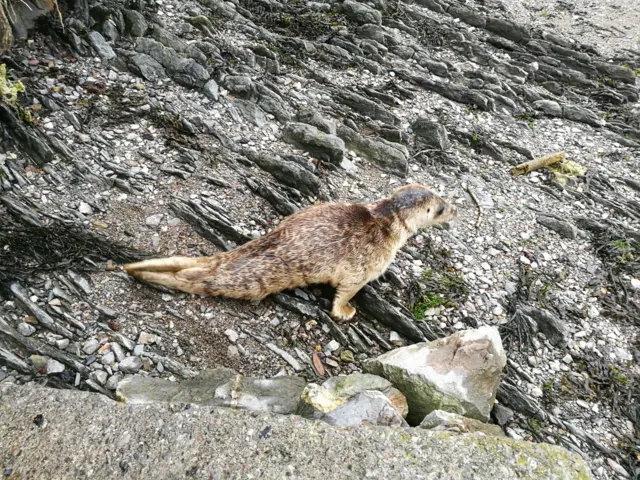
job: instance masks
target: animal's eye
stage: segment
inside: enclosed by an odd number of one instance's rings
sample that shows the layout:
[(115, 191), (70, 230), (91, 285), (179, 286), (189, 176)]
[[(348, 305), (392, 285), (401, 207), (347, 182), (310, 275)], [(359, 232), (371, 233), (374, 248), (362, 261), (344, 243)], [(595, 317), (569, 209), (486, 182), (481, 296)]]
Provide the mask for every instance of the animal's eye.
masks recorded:
[(427, 209), (427, 213), (430, 213), (430, 209), (431, 208)]

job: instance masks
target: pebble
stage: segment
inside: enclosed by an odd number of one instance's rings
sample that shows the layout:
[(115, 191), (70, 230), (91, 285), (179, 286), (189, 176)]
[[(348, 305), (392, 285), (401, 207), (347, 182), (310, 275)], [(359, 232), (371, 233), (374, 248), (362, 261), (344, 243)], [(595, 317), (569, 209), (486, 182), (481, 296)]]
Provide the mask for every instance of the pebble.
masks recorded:
[(121, 346), (116, 342), (111, 342), (111, 348), (114, 354), (117, 361), (119, 362), (123, 361), (126, 357), (125, 353)]
[(111, 351), (110, 351), (102, 357), (101, 363), (104, 365), (109, 365), (115, 362), (115, 354)]
[(565, 364), (569, 364), (573, 362), (573, 359), (571, 355), (569, 354), (567, 354), (562, 360)]
[(108, 374), (106, 372), (102, 371), (94, 371), (96, 372), (92, 372), (92, 375), (95, 380), (101, 385), (105, 385), (105, 382), (106, 384), (108, 378)]
[(579, 399), (576, 402), (579, 406), (586, 409), (590, 409), (589, 404), (583, 400)]
[(138, 344), (145, 345), (149, 345), (157, 342), (157, 336), (154, 334), (149, 333), (145, 332), (140, 332), (138, 340)]
[(66, 339), (61, 339), (56, 341), (56, 345), (58, 349), (64, 350), (65, 349), (69, 346), (70, 342), (70, 340), (65, 338)]
[(36, 328), (26, 323), (23, 322), (19, 324), (18, 323), (17, 330), (22, 336), (28, 337), (32, 335), (32, 334), (36, 332)]
[(340, 344), (335, 340), (331, 340), (327, 345), (327, 349), (331, 352), (333, 352), (339, 349), (340, 348)]
[(235, 343), (236, 343), (239, 337), (238, 333), (235, 330), (231, 329), (226, 329), (224, 333), (228, 338), (230, 342)]
[(234, 345), (229, 345), (228, 347), (228, 351), (227, 353), (229, 357), (237, 357), (239, 356), (239, 352), (237, 347)]

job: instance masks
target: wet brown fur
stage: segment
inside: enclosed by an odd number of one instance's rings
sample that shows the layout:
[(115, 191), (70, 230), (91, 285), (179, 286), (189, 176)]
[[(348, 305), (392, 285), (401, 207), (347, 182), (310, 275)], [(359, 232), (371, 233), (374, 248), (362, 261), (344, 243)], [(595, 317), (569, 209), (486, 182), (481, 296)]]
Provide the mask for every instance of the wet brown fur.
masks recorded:
[(397, 190), (389, 197), (371, 204), (349, 204), (327, 203), (309, 207), (286, 218), (273, 231), (261, 238), (253, 240), (231, 251), (201, 258), (175, 257), (151, 260), (125, 265), (128, 274), (141, 280), (189, 293), (259, 301), (272, 293), (313, 284), (330, 284), (337, 289), (331, 315), (341, 321), (352, 319), (356, 311), (346, 303), (367, 283), (383, 274), (405, 242), (421, 228), (453, 220), (457, 217), (457, 209), (432, 191), (420, 185), (407, 185)]

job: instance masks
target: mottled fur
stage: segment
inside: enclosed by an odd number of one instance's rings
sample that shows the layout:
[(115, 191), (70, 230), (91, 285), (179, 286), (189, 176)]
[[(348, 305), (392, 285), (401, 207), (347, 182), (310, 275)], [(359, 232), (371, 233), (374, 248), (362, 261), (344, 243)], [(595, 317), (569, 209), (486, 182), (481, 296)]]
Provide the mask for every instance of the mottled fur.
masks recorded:
[(435, 224), (450, 221), (457, 217), (457, 209), (429, 189), (419, 185), (407, 185), (397, 190), (389, 197), (372, 204), (347, 204), (327, 203), (309, 207), (296, 213), (282, 221), (280, 225), (264, 237), (253, 240), (231, 251), (200, 258), (176, 257), (144, 261), (124, 266), (127, 273), (139, 279), (190, 293), (259, 301), (272, 293), (313, 284), (330, 284), (337, 289), (331, 314), (337, 320), (350, 320), (355, 314), (355, 310), (346, 303), (367, 283), (383, 274), (393, 260), (396, 253), (417, 230)]

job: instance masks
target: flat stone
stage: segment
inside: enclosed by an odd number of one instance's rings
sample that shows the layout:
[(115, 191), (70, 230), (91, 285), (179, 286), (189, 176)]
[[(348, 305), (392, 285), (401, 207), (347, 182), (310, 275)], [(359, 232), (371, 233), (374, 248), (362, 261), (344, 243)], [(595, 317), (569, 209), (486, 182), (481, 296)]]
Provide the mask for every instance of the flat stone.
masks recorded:
[[(38, 476), (44, 478), (73, 478), (79, 471), (90, 472), (94, 478), (122, 478), (124, 469), (126, 478), (146, 478), (151, 471), (156, 479), (183, 478), (186, 471), (197, 471), (193, 478), (226, 478), (229, 472), (242, 472), (243, 476), (273, 480), (291, 476), (292, 470), (297, 478), (343, 479), (347, 471), (350, 478), (392, 479), (397, 480), (423, 478), (494, 480), (537, 480), (541, 479), (590, 480), (592, 476), (583, 459), (559, 446), (476, 434), (454, 435), (450, 433), (388, 427), (353, 426), (347, 429), (296, 417), (192, 405), (188, 409), (166, 404), (129, 405), (125, 408), (103, 395), (88, 392), (53, 389), (34, 385), (20, 386), (3, 382), (0, 386), (0, 436), (3, 440), (0, 455), (2, 464), (11, 466), (13, 475), (19, 478), (29, 478), (36, 468)], [(117, 445), (117, 461), (106, 462), (100, 453), (106, 445)], [(35, 411), (47, 420), (47, 427), (34, 432), (33, 417)], [(11, 453), (14, 448), (20, 448), (20, 456)], [(47, 452), (47, 462), (42, 461), (43, 452)]]
[(482, 422), (478, 420), (467, 418), (457, 414), (440, 410), (435, 410), (426, 416), (419, 426), (420, 428), (438, 431), (451, 431), (461, 433), (481, 432), (487, 435), (491, 435), (499, 437), (506, 437), (500, 426)]
[(137, 356), (129, 356), (122, 360), (118, 365), (118, 369), (123, 373), (137, 373), (143, 366), (143, 362), (141, 358)]
[(150, 216), (145, 219), (145, 223), (147, 226), (154, 227), (158, 227), (161, 223), (164, 217), (164, 213), (159, 213)]
[[(384, 395), (402, 418), (406, 416), (408, 412), (407, 402), (403, 394), (398, 390), (387, 380), (375, 375), (355, 373), (348, 375), (335, 376), (329, 379), (321, 385), (309, 384), (302, 393), (296, 413), (307, 418), (324, 419), (327, 415), (346, 404), (354, 401), (357, 396), (365, 392), (378, 392)], [(370, 398), (360, 400), (365, 403), (371, 401), (378, 409), (383, 418), (392, 421), (386, 414), (382, 414), (381, 410), (387, 410), (385, 405)], [(350, 406), (348, 410), (353, 413), (358, 409), (352, 410)], [(360, 420), (354, 420), (357, 424)], [(328, 359), (324, 361), (329, 364)]]
[(89, 42), (101, 58), (105, 60), (111, 60), (117, 57), (112, 48), (106, 41), (100, 33), (96, 31), (91, 31), (88, 35)]
[(50, 358), (47, 362), (46, 367), (46, 371), (48, 375), (50, 375), (63, 372), (65, 369), (65, 365), (64, 365), (56, 360)]
[(256, 411), (289, 414), (294, 413), (305, 384), (304, 378), (296, 376), (282, 376), (269, 379), (246, 377), (226, 368), (218, 368), (202, 371), (197, 377), (179, 382), (172, 382), (164, 379), (136, 376), (125, 377), (118, 385), (116, 392), (117, 398), (121, 401), (131, 404), (176, 403), (191, 403), (210, 406), (223, 406)]
[(307, 151), (318, 158), (338, 165), (343, 159), (346, 150), (345, 143), (342, 139), (334, 135), (323, 132), (314, 126), (296, 122), (292, 122), (287, 125), (283, 132), (283, 139)]
[(578, 231), (577, 227), (566, 221), (560, 220), (556, 218), (548, 216), (542, 215), (538, 215), (536, 219), (538, 223), (544, 226), (549, 229), (554, 231), (564, 238), (573, 239), (577, 238)]
[(381, 170), (402, 177), (406, 176), (408, 164), (408, 153), (404, 145), (394, 143), (381, 139), (365, 137), (354, 130), (344, 125), (340, 125), (337, 130), (338, 136), (343, 139), (348, 148), (358, 153), (363, 157), (368, 160)]
[(93, 338), (88, 340), (83, 344), (82, 349), (85, 354), (90, 355), (94, 354), (100, 347), (100, 343), (95, 339), (94, 340)]
[(138, 53), (129, 60), (129, 68), (135, 73), (148, 81), (154, 82), (162, 79), (167, 76), (166, 72), (163, 66), (152, 57), (144, 53)]
[(326, 422), (332, 425), (341, 426), (345, 427), (365, 424), (387, 426), (408, 426), (405, 420), (385, 395), (380, 392), (374, 391), (365, 391), (355, 396), (354, 399), (327, 413), (322, 419)]
[(521, 307), (522, 313), (530, 318), (541, 332), (544, 333), (551, 344), (559, 348), (564, 348), (567, 344), (569, 337), (569, 332), (567, 327), (563, 321), (550, 311), (543, 309), (539, 309), (531, 307)]
[(556, 102), (549, 100), (539, 100), (532, 103), (534, 108), (535, 109), (541, 111), (550, 116), (557, 117), (562, 117), (562, 107)]
[(366, 361), (363, 366), (365, 371), (386, 378), (405, 395), (409, 406), (408, 422), (413, 425), (419, 424), (429, 412), (436, 410), (442, 410), (456, 413), (485, 422), (489, 419), (489, 415), (496, 397), (502, 371), (507, 362), (498, 331), (495, 327), (484, 326), (480, 328), (458, 332), (448, 337), (431, 342), (416, 344), (390, 351), (377, 358)]

